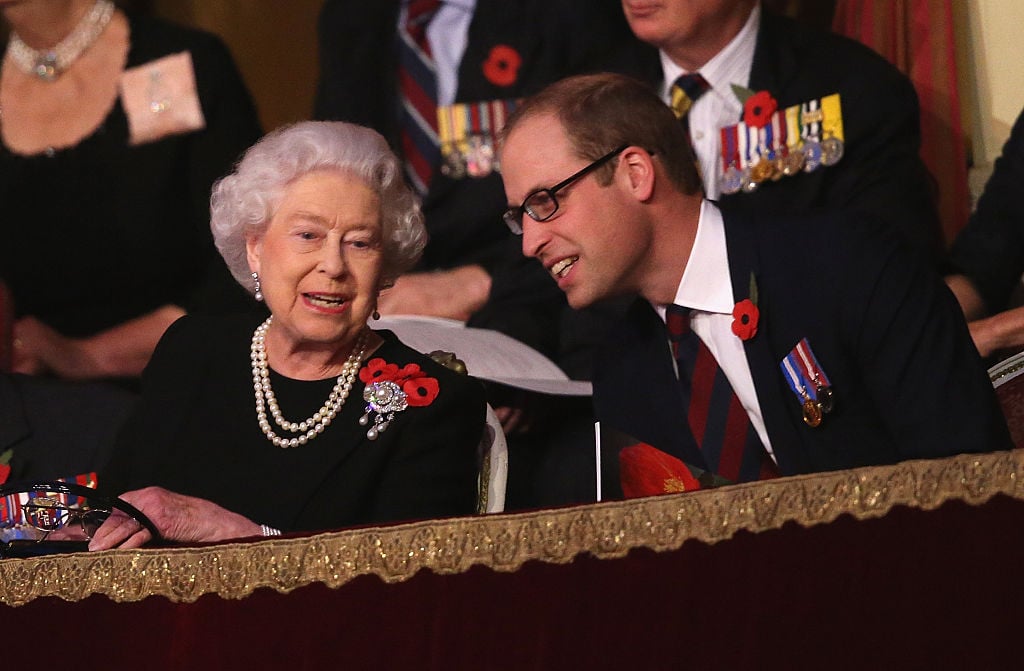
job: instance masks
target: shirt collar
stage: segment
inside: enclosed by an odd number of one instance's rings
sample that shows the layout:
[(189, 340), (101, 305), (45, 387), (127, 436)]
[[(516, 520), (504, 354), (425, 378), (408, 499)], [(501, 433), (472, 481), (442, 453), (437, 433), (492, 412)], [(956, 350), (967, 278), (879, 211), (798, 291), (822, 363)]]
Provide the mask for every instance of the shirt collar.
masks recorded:
[(675, 304), (706, 312), (731, 314), (734, 306), (731, 277), (729, 270), (724, 224), (720, 210), (710, 200), (702, 202), (694, 244), (674, 300)]

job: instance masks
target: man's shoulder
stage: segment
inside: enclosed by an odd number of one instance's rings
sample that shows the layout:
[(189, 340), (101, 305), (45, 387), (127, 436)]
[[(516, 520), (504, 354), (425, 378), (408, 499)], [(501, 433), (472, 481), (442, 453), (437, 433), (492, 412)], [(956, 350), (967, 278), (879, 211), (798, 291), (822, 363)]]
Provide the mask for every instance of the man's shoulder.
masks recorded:
[[(888, 96), (890, 87), (909, 88), (910, 84), (906, 76), (882, 56), (865, 45), (845, 36), (766, 11), (762, 18), (755, 55), (754, 72), (763, 72), (778, 69), (774, 74), (789, 81), (789, 88), (796, 88), (797, 95), (803, 94), (802, 87), (831, 86), (833, 90), (812, 90), (806, 93), (818, 97), (835, 92), (855, 93), (861, 86), (867, 86)], [(792, 68), (792, 77), (783, 71)], [(786, 91), (772, 92), (785, 96)], [(794, 104), (787, 100), (784, 104)]]

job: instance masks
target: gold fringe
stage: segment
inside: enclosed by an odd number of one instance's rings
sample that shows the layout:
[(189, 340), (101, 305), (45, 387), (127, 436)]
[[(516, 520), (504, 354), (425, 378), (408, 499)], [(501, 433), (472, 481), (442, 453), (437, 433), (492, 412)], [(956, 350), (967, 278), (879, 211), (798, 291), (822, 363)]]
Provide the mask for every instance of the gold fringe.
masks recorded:
[(712, 544), (729, 539), (739, 531), (762, 532), (793, 521), (806, 527), (827, 523), (846, 513), (860, 519), (880, 518), (896, 505), (928, 510), (957, 499), (977, 506), (999, 493), (1024, 500), (1024, 451), (1018, 450), (793, 477), (710, 490), (536, 512), (460, 518), (318, 534), (312, 536), (189, 548), (122, 550), (0, 561), (0, 603), (17, 606), (48, 595), (74, 602), (98, 593), (120, 602), (136, 601), (155, 594), (176, 602), (192, 602), (210, 592), (229, 599), (242, 599), (258, 588), (271, 588), (283, 593), (317, 582), (336, 589), (359, 575), (375, 575), (387, 583), (402, 582), (424, 568), (440, 574), (458, 574), (478, 565), (502, 572), (515, 571), (530, 559), (564, 565), (583, 552), (601, 558), (620, 558), (636, 547), (670, 552), (690, 540)]

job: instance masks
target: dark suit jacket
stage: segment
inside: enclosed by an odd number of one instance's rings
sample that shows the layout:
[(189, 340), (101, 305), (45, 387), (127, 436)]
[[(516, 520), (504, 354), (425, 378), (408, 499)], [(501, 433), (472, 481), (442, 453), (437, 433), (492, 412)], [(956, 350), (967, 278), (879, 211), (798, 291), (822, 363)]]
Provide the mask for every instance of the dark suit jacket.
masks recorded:
[(111, 454), (116, 433), (135, 405), (135, 395), (113, 384), (101, 382), (74, 382), (14, 374), (0, 374), (0, 453), (13, 448), (8, 482), (64, 478), (102, 470)]
[(952, 271), (965, 274), (977, 289), (990, 312), (997, 312), (1007, 308), (1011, 292), (1019, 284), (1024, 268), (1024, 203), (1019, 190), (1024, 182), (1024, 112), (1017, 119), (975, 210), (965, 228), (960, 232), (950, 253)]
[[(1012, 447), (1006, 426), (991, 386), (951, 292), (884, 225), (845, 214), (776, 218), (724, 213), (726, 240), (735, 300), (748, 298), (751, 273), (758, 285), (760, 320), (757, 334), (744, 345), (765, 424), (782, 474), (789, 475)], [(595, 375), (595, 405), (598, 419), (694, 465), (706, 468), (687, 426), (663, 324), (646, 300), (639, 300), (597, 360)], [(789, 388), (778, 364), (805, 336), (833, 385), (835, 408), (816, 429), (803, 423), (801, 405)]]
[[(862, 44), (830, 32), (820, 31), (763, 9), (748, 88), (769, 91), (781, 109), (838, 92), (841, 96), (846, 154), (837, 165), (763, 184), (756, 192), (721, 196), (722, 209), (745, 212), (798, 213), (820, 209), (829, 211), (856, 210), (870, 214), (901, 232), (912, 245), (937, 261), (941, 248), (941, 229), (935, 205), (934, 185), (919, 155), (920, 133), (918, 99), (910, 81), (884, 58)], [(659, 83), (663, 77), (659, 62), (649, 54), (646, 60), (647, 80)]]

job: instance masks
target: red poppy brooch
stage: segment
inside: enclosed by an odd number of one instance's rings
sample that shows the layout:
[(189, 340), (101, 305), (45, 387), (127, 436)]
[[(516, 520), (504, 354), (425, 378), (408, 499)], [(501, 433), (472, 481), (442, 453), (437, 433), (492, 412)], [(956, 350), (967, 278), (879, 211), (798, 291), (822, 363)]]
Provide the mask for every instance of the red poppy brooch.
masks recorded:
[(766, 124), (770, 122), (772, 116), (777, 109), (777, 101), (766, 91), (759, 91), (748, 98), (744, 103), (744, 122), (749, 126), (759, 128), (763, 128)]
[(373, 358), (359, 371), (359, 378), (366, 385), (362, 396), (366, 403), (365, 412), (358, 422), (364, 427), (373, 422), (366, 434), (370, 440), (375, 440), (379, 434), (385, 431), (397, 412), (403, 411), (410, 407), (422, 407), (430, 405), (439, 394), (439, 385), (437, 379), (427, 376), (416, 363), (410, 363), (401, 368), (396, 364), (387, 363), (383, 358)]
[(483, 65), (483, 72), (488, 81), (497, 86), (506, 87), (513, 85), (517, 80), (519, 68), (522, 64), (522, 57), (515, 49), (507, 45), (500, 44), (493, 47)]
[(764, 90), (755, 92), (749, 89), (733, 84), (732, 91), (743, 105), (743, 121), (748, 127), (762, 128), (771, 122), (772, 115), (778, 110), (778, 103), (768, 91)]
[(759, 321), (759, 311), (757, 305), (757, 288), (755, 276), (751, 273), (749, 286), (750, 298), (742, 300), (736, 303), (733, 309), (733, 321), (731, 327), (733, 333), (743, 341), (749, 340), (756, 335)]

